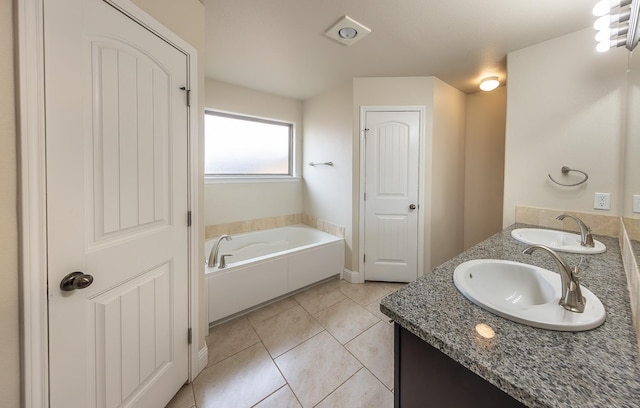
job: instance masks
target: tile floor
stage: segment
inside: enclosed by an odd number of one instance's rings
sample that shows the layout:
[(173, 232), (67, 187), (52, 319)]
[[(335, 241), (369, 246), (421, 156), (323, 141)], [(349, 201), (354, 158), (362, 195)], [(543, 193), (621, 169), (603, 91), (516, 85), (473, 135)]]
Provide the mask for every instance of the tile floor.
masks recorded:
[(374, 282), (351, 284), (343, 280), (334, 279), (212, 328), (207, 339), (209, 358), (208, 365), (192, 384), (185, 385), (166, 408), (219, 408), (248, 407), (265, 408), (310, 407), (389, 408), (393, 406), (393, 328), (388, 318), (379, 311), (379, 303), (382, 298), (405, 284)]

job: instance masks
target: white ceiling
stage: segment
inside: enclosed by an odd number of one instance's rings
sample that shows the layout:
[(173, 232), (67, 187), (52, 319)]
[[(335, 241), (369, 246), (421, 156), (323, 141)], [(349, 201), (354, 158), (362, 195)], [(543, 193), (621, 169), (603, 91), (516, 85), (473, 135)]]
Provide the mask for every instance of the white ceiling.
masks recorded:
[[(506, 53), (591, 26), (593, 19), (590, 11), (597, 0), (296, 0), (204, 0), (206, 15), (206, 77), (275, 94), (303, 100), (340, 85), (355, 77), (388, 76), (435, 76), (466, 93), (477, 92), (480, 78), (490, 75), (499, 75), (502, 84), (506, 76)], [(372, 33), (352, 46), (346, 47), (324, 36), (324, 32), (345, 14), (372, 29)]]

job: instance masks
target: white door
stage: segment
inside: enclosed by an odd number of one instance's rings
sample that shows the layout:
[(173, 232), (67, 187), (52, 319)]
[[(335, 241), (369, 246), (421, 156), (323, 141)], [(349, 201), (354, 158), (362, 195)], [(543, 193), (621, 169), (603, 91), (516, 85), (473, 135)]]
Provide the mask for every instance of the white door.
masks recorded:
[[(50, 401), (51, 408), (126, 407), (163, 407), (188, 379), (188, 167), (187, 148), (188, 110), (185, 94), (180, 88), (187, 85), (187, 56), (101, 0), (44, 0), (45, 47), (46, 133)], [(59, 286), (64, 277), (75, 270), (93, 276), (93, 283), (89, 287), (65, 291)], [(81, 275), (74, 282), (81, 287), (87, 283)]]
[(418, 219), (419, 147), (420, 115), (419, 111), (366, 111), (365, 116), (365, 178), (364, 276), (366, 280), (404, 282), (409, 282), (417, 279), (418, 252)]

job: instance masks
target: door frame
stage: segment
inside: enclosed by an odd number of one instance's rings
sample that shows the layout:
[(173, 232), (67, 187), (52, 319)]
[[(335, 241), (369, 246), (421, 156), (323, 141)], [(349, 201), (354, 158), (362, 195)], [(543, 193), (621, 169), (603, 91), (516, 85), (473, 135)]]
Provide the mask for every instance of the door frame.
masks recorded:
[[(21, 306), (20, 319), (21, 367), (21, 390), (23, 407), (49, 407), (48, 322), (47, 276), (46, 168), (45, 163), (44, 32), (43, 0), (17, 0), (15, 16), (18, 52), (16, 73), (19, 161), (18, 169), (19, 195), (19, 267)], [(206, 342), (202, 349), (197, 349), (202, 329), (200, 319), (199, 272), (204, 269), (199, 254), (200, 240), (199, 191), (199, 124), (197, 50), (129, 0), (103, 0), (184, 53), (187, 57), (191, 105), (188, 116), (188, 176), (188, 206), (191, 213), (191, 227), (189, 233), (188, 275), (189, 279), (189, 323), (193, 340), (189, 347), (189, 382), (193, 380), (206, 365), (208, 358)]]
[(366, 234), (365, 236), (365, 204), (364, 195), (366, 184), (366, 153), (365, 138), (366, 112), (419, 112), (419, 137), (418, 192), (418, 223), (417, 252), (418, 256), (417, 263), (417, 277), (422, 276), (424, 269), (424, 247), (425, 213), (427, 209), (424, 193), (425, 171), (426, 166), (425, 159), (425, 106), (360, 106), (360, 143), (359, 147), (360, 153), (359, 174), (360, 172), (359, 190), (359, 272), (354, 278), (353, 283), (364, 283), (366, 279), (366, 272), (364, 258)]

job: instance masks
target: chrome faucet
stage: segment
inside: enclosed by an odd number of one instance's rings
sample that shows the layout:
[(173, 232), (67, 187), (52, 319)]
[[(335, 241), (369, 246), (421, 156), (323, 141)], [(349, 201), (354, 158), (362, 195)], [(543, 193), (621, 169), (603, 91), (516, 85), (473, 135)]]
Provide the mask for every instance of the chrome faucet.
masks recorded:
[(562, 257), (553, 250), (545, 246), (536, 244), (525, 248), (521, 253), (531, 255), (536, 249), (541, 249), (546, 251), (552, 255), (559, 269), (561, 278), (561, 287), (562, 293), (558, 304), (567, 310), (578, 313), (582, 313), (585, 307), (586, 299), (582, 296), (578, 276), (578, 266), (572, 269)]
[(562, 214), (555, 218), (558, 220), (562, 220), (566, 217), (573, 219), (578, 225), (580, 229), (581, 239), (581, 245), (588, 247), (595, 247), (594, 243), (590, 228), (581, 220), (577, 217), (567, 214)]
[(209, 267), (213, 267), (217, 266), (219, 249), (221, 243), (223, 239), (227, 241), (233, 240), (231, 236), (226, 234), (221, 236), (216, 240), (216, 241), (212, 247), (208, 260), (207, 264)]

